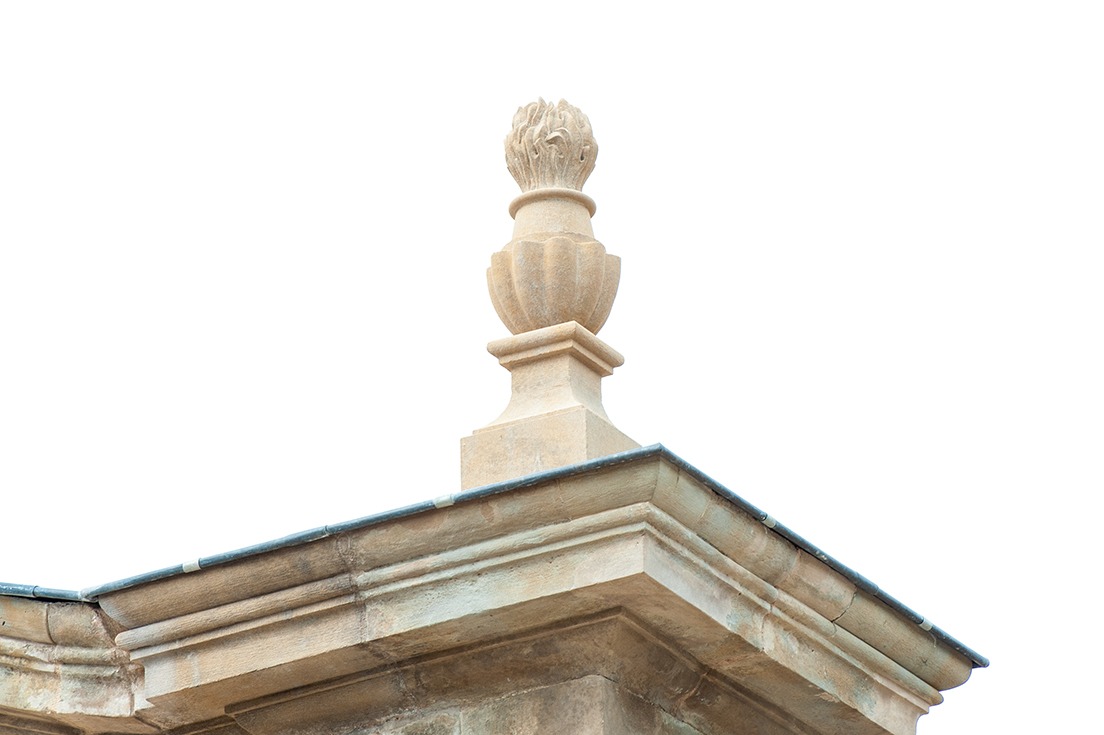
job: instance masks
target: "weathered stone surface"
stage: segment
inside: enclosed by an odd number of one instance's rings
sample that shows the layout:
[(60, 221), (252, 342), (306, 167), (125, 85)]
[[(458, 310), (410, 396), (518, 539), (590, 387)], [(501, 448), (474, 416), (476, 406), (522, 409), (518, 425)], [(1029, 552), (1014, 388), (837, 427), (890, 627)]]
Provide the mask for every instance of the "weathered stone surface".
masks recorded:
[(837, 624), (865, 640), (871, 641), (874, 647), (892, 658), (938, 689), (949, 689), (962, 683), (955, 672), (967, 661), (962, 655), (939, 644), (930, 632), (904, 619), (896, 613), (885, 610), (883, 605), (864, 593), (857, 593), (848, 607), (836, 620)]
[(594, 168), (598, 149), (589, 120), (579, 109), (562, 100), (556, 104), (546, 103), (541, 99), (518, 109), (513, 119), (511, 131), (505, 141), (507, 168), (524, 192), (536, 189), (561, 188), (580, 190)]
[(488, 348), (512, 374), (512, 396), (506, 411), (494, 422), (461, 441), (461, 485), (466, 489), (552, 469), (634, 448), (638, 445), (612, 425), (602, 406), (600, 380), (624, 362), (622, 357), (595, 336), (610, 314), (620, 278), (620, 260), (594, 239), (590, 218), (596, 209), (593, 201), (579, 190), (593, 168), (597, 147), (585, 115), (564, 102), (552, 106), (539, 101), (519, 111), (506, 144), (508, 166), (524, 192), (509, 206), (514, 222), (513, 240), (493, 256), (486, 278), (495, 311), (515, 337), (491, 343)]
[[(355, 677), (243, 705), (233, 715), (256, 735), (305, 728), (324, 711), (331, 731), (392, 732), (408, 725), (385, 718), (395, 711), (459, 713), (462, 733), (547, 732), (534, 727), (541, 722), (574, 732), (677, 733), (699, 732), (681, 722), (700, 706), (692, 696), (707, 675), (697, 664), (679, 656), (635, 622), (615, 612), (575, 621), (473, 649), (465, 649), (365, 677)], [(772, 735), (792, 732), (776, 714), (747, 700), (732, 687), (720, 687), (711, 698), (711, 706), (732, 699), (724, 711)], [(730, 727), (714, 725), (708, 732), (733, 732)]]
[[(114, 645), (110, 631), (116, 627), (104, 619), (94, 607), (86, 604), (0, 596), (0, 733), (8, 726), (14, 732), (33, 731), (42, 716), (55, 727), (113, 731), (123, 733), (143, 733), (152, 731), (146, 724), (132, 720), (134, 700), (141, 685), (141, 669), (130, 661), (127, 651)], [(4, 705), (14, 706), (20, 711), (4, 714)]]
[(426, 716), (418, 716), (412, 720), (404, 719), (388, 723), (379, 727), (352, 730), (350, 735), (461, 735), (459, 712), (440, 712)]
[(474, 733), (515, 733), (519, 735), (550, 735), (568, 730), (579, 735), (605, 735), (610, 732), (609, 694), (610, 682), (600, 677), (593, 676), (524, 692), (489, 701), (464, 713), (464, 729)]
[(607, 678), (593, 675), (578, 679), (522, 692), (488, 702), (464, 711), (462, 733), (514, 733), (518, 735), (559, 735), (565, 731), (582, 735), (702, 735), (699, 731), (644, 700), (629, 693)]
[(582, 326), (573, 321), (492, 342), (488, 348), (512, 374), (512, 393), (509, 405), (495, 421), (461, 440), (461, 484), (464, 489), (511, 479), (633, 449), (640, 446), (612, 425), (602, 405), (600, 381), (623, 362), (623, 358)]
[(593, 167), (598, 149), (585, 114), (565, 102), (553, 105), (539, 101), (519, 110), (506, 143), (507, 166), (524, 193), (513, 201), (509, 211), (515, 222), (513, 238), (502, 251), (494, 254), (486, 276), (492, 303), (504, 324), (514, 335), (575, 321), (596, 334), (610, 314), (620, 277), (620, 260), (594, 239), (590, 219), (595, 211), (594, 201), (580, 192)]
[[(576, 322), (597, 334), (610, 314), (620, 278), (620, 258), (606, 253), (601, 243), (588, 236), (565, 229), (527, 233), (525, 237), (511, 241), (503, 250), (493, 254), (491, 267), (487, 271), (488, 287), (498, 316), (514, 335), (567, 322)], [(530, 198), (519, 214), (529, 219), (550, 218), (549, 208), (570, 199), (548, 195), (542, 199)], [(547, 227), (555, 227), (550, 223), (543, 223)], [(544, 209), (541, 213), (529, 210)]]
[(469, 489), (610, 455), (636, 448), (637, 444), (606, 420), (583, 407), (575, 407), (543, 415), (485, 428), (464, 439), (461, 444), (462, 476), (462, 489)]
[(34, 599), (0, 596), (0, 634), (18, 640), (48, 644), (53, 642), (48, 631), (47, 616), (48, 604)]
[(725, 500), (660, 455), (641, 454), (637, 459), (366, 526), (284, 549), (102, 595), (99, 604), (113, 619), (106, 625), (88, 605), (5, 599), (29, 638), (57, 636), (69, 645), (1, 637), (0, 703), (18, 702), (21, 714), (0, 714), (0, 724), (20, 715), (93, 732), (135, 732), (233, 723), (253, 735), (280, 735), (327, 720), (335, 728), (372, 728), (593, 676), (604, 677), (629, 694), (704, 733), (729, 732), (722, 723), (740, 721), (749, 733), (910, 734), (919, 715), (941, 699), (937, 689), (960, 684), (970, 673), (971, 663), (875, 600), (848, 603), (849, 582)]
[[(0, 705), (0, 732), (4, 735), (80, 735), (81, 731), (74, 727), (65, 725), (54, 720), (32, 716), (21, 710), (12, 710)], [(15, 700), (7, 700), (0, 698), (0, 702), (8, 701), (15, 705), (20, 703)]]

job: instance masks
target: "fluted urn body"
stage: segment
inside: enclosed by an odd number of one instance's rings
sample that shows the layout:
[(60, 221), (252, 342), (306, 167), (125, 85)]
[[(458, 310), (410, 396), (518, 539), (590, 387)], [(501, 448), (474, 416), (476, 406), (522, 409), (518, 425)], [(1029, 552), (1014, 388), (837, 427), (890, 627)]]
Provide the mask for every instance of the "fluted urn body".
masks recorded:
[(492, 301), (501, 320), (514, 335), (571, 321), (576, 322), (595, 334), (599, 331), (610, 314), (620, 275), (620, 258), (607, 254), (601, 243), (578, 233), (554, 233), (542, 240), (528, 239), (513, 240), (501, 251), (494, 254), (488, 273), (488, 284)]

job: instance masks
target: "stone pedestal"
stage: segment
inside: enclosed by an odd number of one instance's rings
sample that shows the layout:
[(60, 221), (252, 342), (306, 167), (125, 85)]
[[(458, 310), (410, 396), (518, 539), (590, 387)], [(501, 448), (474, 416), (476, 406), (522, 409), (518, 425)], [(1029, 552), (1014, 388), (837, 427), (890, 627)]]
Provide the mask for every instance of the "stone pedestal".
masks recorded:
[(505, 413), (461, 442), (461, 484), (463, 489), (504, 481), (632, 449), (640, 446), (612, 425), (602, 406), (600, 381), (624, 362), (622, 356), (595, 336), (610, 314), (620, 278), (620, 259), (594, 238), (591, 219), (597, 209), (594, 201), (580, 190), (593, 168), (598, 149), (585, 114), (564, 102), (551, 106), (542, 101), (519, 109), (506, 142), (507, 166), (523, 191), (508, 207), (514, 220), (513, 239), (492, 256), (486, 279), (491, 300), (502, 322), (515, 336), (490, 343), (488, 349), (512, 374), (512, 395)]
[(512, 393), (509, 405), (495, 421), (461, 440), (461, 468), (462, 488), (466, 489), (560, 467), (634, 448), (639, 445), (612, 425), (602, 406), (600, 381), (624, 362), (622, 356), (576, 322), (568, 322), (492, 342), (487, 348), (511, 372)]

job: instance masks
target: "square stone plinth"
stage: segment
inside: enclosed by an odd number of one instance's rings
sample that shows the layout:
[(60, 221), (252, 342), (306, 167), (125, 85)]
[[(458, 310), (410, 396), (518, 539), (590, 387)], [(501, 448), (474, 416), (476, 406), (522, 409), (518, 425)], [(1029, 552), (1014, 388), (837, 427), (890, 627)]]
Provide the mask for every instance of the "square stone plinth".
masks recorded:
[(637, 448), (638, 444), (606, 420), (584, 406), (577, 406), (508, 423), (486, 427), (461, 440), (461, 487), (468, 489), (561, 467)]

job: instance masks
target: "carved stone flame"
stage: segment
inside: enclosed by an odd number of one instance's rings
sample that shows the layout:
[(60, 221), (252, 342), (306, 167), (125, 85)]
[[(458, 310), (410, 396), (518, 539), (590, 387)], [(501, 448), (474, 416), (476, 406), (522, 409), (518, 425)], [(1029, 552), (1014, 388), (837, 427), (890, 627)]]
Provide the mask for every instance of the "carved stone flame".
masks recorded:
[(541, 99), (519, 109), (514, 116), (512, 130), (505, 142), (507, 167), (523, 191), (545, 188), (569, 188), (579, 191), (593, 170), (598, 149), (588, 118), (577, 108), (562, 100), (554, 105)]

